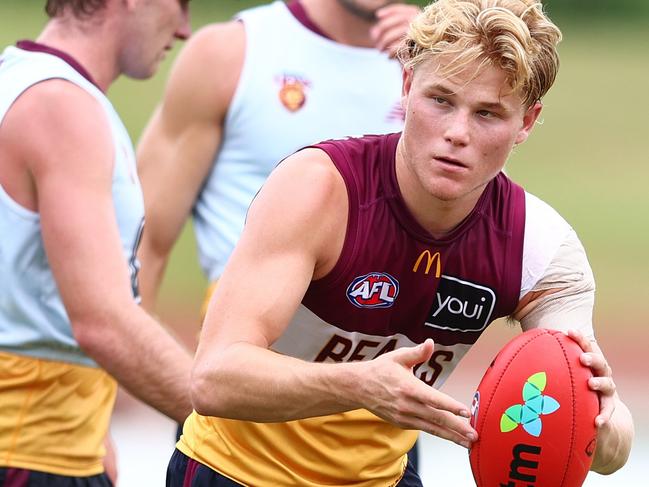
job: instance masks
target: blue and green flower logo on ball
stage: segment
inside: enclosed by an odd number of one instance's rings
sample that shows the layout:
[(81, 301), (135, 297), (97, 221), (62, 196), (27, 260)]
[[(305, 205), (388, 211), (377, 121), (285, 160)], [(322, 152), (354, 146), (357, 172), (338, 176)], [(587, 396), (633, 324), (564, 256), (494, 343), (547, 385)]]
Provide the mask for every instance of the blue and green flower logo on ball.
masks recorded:
[(542, 430), (542, 423), (541, 416), (550, 414), (559, 409), (560, 405), (555, 399), (550, 396), (542, 394), (546, 386), (547, 380), (545, 372), (538, 372), (528, 378), (523, 388), (522, 393), (524, 404), (517, 404), (509, 407), (504, 413), (501, 418), (500, 425), (501, 432), (505, 433), (515, 430), (520, 424), (528, 434), (538, 438)]

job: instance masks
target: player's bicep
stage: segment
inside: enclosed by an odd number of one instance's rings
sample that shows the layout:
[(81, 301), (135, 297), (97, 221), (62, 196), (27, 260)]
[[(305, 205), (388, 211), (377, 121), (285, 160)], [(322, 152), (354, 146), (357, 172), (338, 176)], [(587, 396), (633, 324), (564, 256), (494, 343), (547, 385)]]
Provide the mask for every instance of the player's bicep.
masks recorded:
[(337, 239), (341, 228), (345, 228), (346, 220), (340, 220), (340, 214), (345, 215), (346, 195), (343, 181), (323, 152), (314, 150), (302, 152), (284, 161), (273, 173), (256, 198), (250, 209), (242, 236), (219, 281), (208, 311), (201, 340), (214, 340), (222, 345), (243, 340), (265, 347), (273, 343), (285, 329), (300, 303), (317, 267), (328, 258), (327, 244)]
[(51, 84), (42, 88), (41, 108), (32, 107), (33, 124), (36, 135), (26, 142), (26, 153), (37, 190), (43, 240), (49, 264), (53, 272), (58, 288), (71, 319), (93, 312), (104, 303), (110, 303), (113, 295), (129, 296), (130, 290), (128, 269), (121, 248), (111, 193), (114, 158), (114, 148), (106, 114), (97, 102), (77, 87)]
[(224, 120), (238, 80), (238, 74), (243, 57), (243, 36), (242, 27), (234, 23), (205, 28), (194, 35), (181, 52), (173, 68), (167, 84), (161, 106), (157, 109), (145, 130), (138, 147), (138, 169), (145, 197), (148, 228), (144, 243), (167, 251), (177, 238), (199, 192), (210, 171), (221, 141)]

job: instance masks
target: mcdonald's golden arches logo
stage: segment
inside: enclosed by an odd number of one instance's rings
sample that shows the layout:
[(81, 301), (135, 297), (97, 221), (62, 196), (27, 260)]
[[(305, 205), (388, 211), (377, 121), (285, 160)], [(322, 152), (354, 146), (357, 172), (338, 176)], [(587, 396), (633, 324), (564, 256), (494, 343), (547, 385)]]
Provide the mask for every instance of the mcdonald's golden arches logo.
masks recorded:
[(440, 279), (441, 273), (441, 256), (440, 252), (435, 252), (433, 255), (428, 249), (421, 252), (414, 265), (412, 271), (416, 273), (419, 269), (420, 264), (421, 264), (425, 256), (426, 260), (426, 265), (424, 269), (424, 274), (428, 275), (434, 263), (435, 263), (435, 277)]

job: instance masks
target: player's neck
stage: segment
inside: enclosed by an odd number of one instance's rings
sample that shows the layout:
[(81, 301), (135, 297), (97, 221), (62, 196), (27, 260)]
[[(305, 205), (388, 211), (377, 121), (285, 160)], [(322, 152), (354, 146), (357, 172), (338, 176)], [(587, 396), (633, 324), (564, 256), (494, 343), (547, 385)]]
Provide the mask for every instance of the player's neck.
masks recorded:
[(332, 39), (337, 42), (343, 44), (360, 47), (373, 47), (374, 43), (371, 38), (370, 31), (373, 23), (353, 14), (340, 5), (337, 0), (300, 0), (310, 19), (324, 32)]
[(111, 84), (119, 75), (116, 56), (117, 49), (114, 38), (106, 32), (106, 26), (102, 25), (92, 29), (82, 28), (74, 23), (56, 19), (50, 20), (36, 40), (39, 43), (63, 52), (78, 62), (90, 75), (99, 88), (105, 93)]

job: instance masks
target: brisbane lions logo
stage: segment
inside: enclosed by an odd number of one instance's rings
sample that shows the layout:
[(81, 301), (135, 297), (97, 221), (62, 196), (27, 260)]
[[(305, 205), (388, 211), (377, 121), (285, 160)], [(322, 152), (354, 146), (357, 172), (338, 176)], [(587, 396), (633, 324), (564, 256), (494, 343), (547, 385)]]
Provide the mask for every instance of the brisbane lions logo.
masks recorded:
[(305, 105), (307, 98), (306, 93), (311, 84), (309, 81), (299, 76), (295, 75), (284, 74), (284, 75), (277, 78), (281, 85), (278, 95), (281, 102), (286, 109), (291, 112), (295, 112), (299, 110)]
[(348, 287), (346, 293), (349, 300), (354, 306), (361, 308), (386, 308), (392, 306), (399, 292), (399, 285), (398, 281), (387, 273), (377, 272), (372, 272), (355, 278)]

